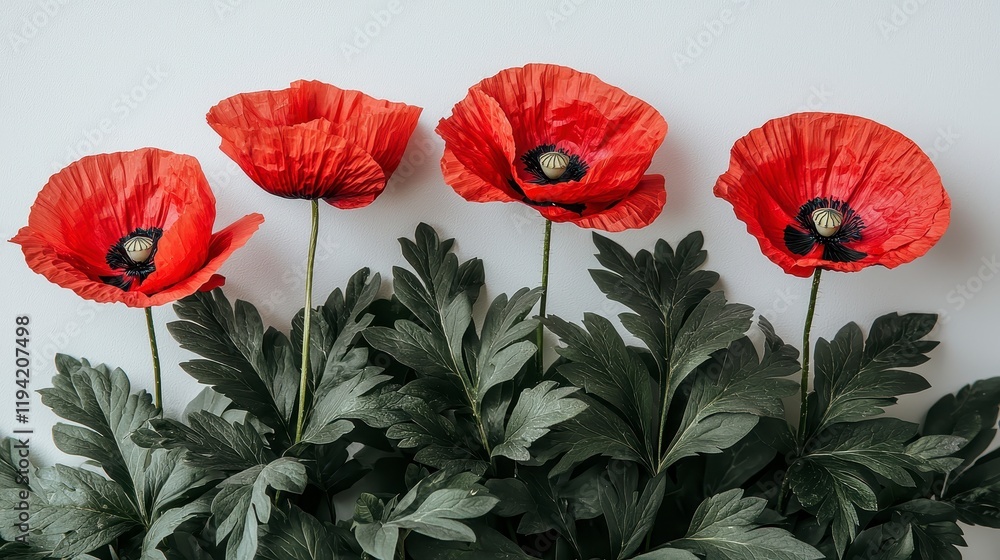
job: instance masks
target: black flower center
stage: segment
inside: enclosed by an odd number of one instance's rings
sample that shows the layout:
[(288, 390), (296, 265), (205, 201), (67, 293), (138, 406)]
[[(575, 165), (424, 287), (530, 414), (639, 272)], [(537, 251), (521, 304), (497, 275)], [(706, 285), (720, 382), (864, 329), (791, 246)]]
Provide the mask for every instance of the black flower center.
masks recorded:
[(818, 243), (823, 247), (822, 259), (834, 262), (853, 262), (866, 257), (866, 253), (849, 248), (847, 244), (862, 240), (862, 230), (866, 227), (860, 216), (845, 202), (836, 199), (814, 198), (801, 206), (795, 218), (795, 223), (787, 226), (784, 231), (784, 241), (789, 250), (798, 255), (808, 255)]
[(133, 281), (142, 282), (156, 270), (154, 259), (157, 249), (158, 242), (163, 233), (161, 228), (152, 227), (147, 229), (139, 228), (118, 240), (108, 251), (105, 258), (107, 263), (113, 270), (122, 271), (121, 275), (101, 276), (102, 281), (126, 291), (130, 289)]
[(557, 149), (554, 144), (543, 144), (527, 152), (520, 158), (525, 167), (525, 171), (535, 178), (530, 182), (537, 184), (552, 184), (573, 181), (578, 181), (583, 178), (589, 167), (579, 156), (570, 154), (564, 149)]
[[(543, 144), (525, 153), (521, 158), (525, 171), (534, 177), (531, 182), (537, 184), (553, 184), (571, 181), (577, 181), (583, 178), (589, 167), (579, 156), (569, 154), (565, 149), (558, 149), (552, 144)], [(562, 203), (547, 201), (535, 201), (528, 197), (515, 179), (511, 178), (509, 182), (510, 187), (521, 196), (524, 203), (537, 207), (558, 207), (582, 215), (586, 208), (586, 204), (580, 203)]]

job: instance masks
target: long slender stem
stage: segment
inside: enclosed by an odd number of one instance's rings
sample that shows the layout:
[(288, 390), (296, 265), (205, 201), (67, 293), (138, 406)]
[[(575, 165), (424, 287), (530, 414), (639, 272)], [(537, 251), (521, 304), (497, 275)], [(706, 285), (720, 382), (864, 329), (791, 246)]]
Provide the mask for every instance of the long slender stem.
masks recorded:
[(809, 376), (811, 339), (810, 337), (822, 272), (822, 268), (816, 268), (812, 280), (812, 285), (806, 318), (804, 327), (802, 349), (802, 363), (800, 389), (800, 420), (798, 430), (798, 442), (800, 449), (805, 442), (808, 412)]
[[(541, 282), (542, 291), (539, 304), (539, 315), (543, 320), (546, 316), (546, 309), (548, 284), (552, 220), (546, 220), (544, 232), (543, 251)], [(544, 377), (544, 326), (540, 323), (537, 328), (536, 333), (536, 341), (537, 345), (536, 360), (537, 367), (540, 377)]]
[(162, 409), (161, 371), (154, 325), (150, 307), (145, 307), (145, 313), (148, 336), (149, 337), (152, 359), (154, 379), (154, 403), (157, 408)]
[(316, 247), (317, 243), (319, 219), (318, 200), (313, 199), (312, 204), (312, 223), (307, 261), (305, 285), (305, 298), (303, 324), (303, 333), (300, 381), (298, 403), (298, 413), (295, 438), (294, 443), (299, 443), (302, 437), (305, 415), (308, 380), (310, 343), (311, 337), (312, 288)]
[[(811, 331), (821, 278), (822, 269), (816, 268), (813, 276), (810, 296), (803, 333), (801, 378), (800, 383), (800, 419), (797, 434), (797, 442), (800, 454), (804, 449), (808, 416), (809, 377), (811, 339)], [(789, 488), (789, 478), (786, 472), (781, 484), (776, 507), (780, 514), (784, 511), (785, 503)]]
[(671, 338), (669, 330), (670, 321), (664, 316), (664, 338), (665, 344), (663, 360), (663, 370), (660, 377), (660, 392), (662, 396), (661, 411), (656, 448), (656, 456), (653, 462), (656, 466), (656, 473), (658, 474), (662, 468), (664, 456), (663, 455), (663, 442), (667, 417), (670, 406), (670, 397), (669, 388), (671, 381), (671, 376), (672, 372), (670, 368)]

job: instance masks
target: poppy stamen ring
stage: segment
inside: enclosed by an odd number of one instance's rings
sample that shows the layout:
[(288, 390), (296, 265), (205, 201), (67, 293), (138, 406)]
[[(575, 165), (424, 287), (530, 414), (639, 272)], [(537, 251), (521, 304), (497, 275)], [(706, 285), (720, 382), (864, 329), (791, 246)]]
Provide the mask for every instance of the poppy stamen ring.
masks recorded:
[(123, 243), (123, 247), (130, 259), (136, 263), (144, 263), (151, 257), (154, 241), (150, 237), (144, 236), (135, 236)]
[(830, 237), (836, 234), (840, 229), (843, 223), (844, 217), (843, 213), (835, 209), (826, 207), (828, 208), (818, 208), (812, 212), (811, 217), (817, 233), (824, 237)]
[(538, 162), (542, 171), (548, 179), (553, 180), (559, 179), (566, 171), (571, 158), (564, 153), (557, 151), (550, 151), (539, 156)]
[(542, 144), (526, 152), (520, 158), (526, 172), (534, 178), (529, 182), (542, 185), (554, 184), (581, 180), (586, 174), (589, 168), (588, 164), (578, 155), (569, 153), (566, 149), (557, 148), (555, 144)]

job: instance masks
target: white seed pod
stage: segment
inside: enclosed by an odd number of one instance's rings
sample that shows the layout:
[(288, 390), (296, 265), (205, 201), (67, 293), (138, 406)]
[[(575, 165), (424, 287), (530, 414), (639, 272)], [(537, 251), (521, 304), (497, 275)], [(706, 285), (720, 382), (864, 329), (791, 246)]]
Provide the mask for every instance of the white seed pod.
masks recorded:
[(131, 260), (137, 263), (142, 263), (148, 260), (151, 254), (154, 243), (151, 238), (143, 236), (137, 236), (129, 239), (122, 245)]
[(555, 180), (562, 176), (565, 172), (569, 163), (570, 157), (561, 152), (556, 151), (552, 151), (540, 155), (538, 161), (540, 166), (544, 174), (551, 180)]
[(815, 226), (817, 233), (824, 237), (831, 237), (839, 231), (843, 222), (843, 214), (832, 208), (820, 208), (813, 211), (811, 216)]

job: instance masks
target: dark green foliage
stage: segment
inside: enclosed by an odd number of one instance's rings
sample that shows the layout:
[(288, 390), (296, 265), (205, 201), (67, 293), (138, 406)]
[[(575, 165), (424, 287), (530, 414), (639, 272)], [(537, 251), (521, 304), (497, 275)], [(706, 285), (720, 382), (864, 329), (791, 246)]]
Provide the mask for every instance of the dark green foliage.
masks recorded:
[(581, 413), (587, 404), (570, 396), (578, 390), (572, 387), (559, 387), (552, 380), (527, 385), (523, 370), (535, 353), (535, 344), (525, 339), (535, 332), (537, 321), (526, 317), (541, 295), (539, 290), (520, 289), (509, 298), (504, 294), (497, 296), (490, 305), (479, 329), (474, 325), (472, 307), (482, 284), (481, 264), (477, 259), (460, 264), (452, 251), (453, 240), (441, 241), (431, 227), (422, 224), (417, 230), (415, 241), (400, 239), (404, 256), (416, 273), (398, 267), (393, 270), (395, 295), (414, 317), (396, 320), (392, 327), (374, 326), (364, 333), (373, 347), (386, 353), (412, 370), (412, 379), (401, 388), (401, 407), (408, 419), (389, 428), (386, 434), (403, 448), (414, 450), (416, 460), (431, 467), (486, 472), (499, 456), (522, 462), (530, 459), (529, 447), (555, 426)]
[[(421, 223), (413, 239), (399, 240), (409, 268), (393, 268), (394, 296), (379, 300), (380, 277), (362, 269), (317, 308), (296, 313), (286, 334), (264, 325), (253, 304), (226, 299), (221, 290), (193, 295), (175, 304), (179, 320), (168, 327), (182, 347), (199, 355), (181, 367), (207, 386), (179, 419), (163, 418), (144, 391), (133, 393), (125, 373), (59, 355), (52, 389), (42, 390), (42, 401), (67, 421), (52, 428), (57, 447), (89, 461), (85, 467), (20, 468), (14, 439), (0, 445), (0, 557), (13, 559), (266, 560), (577, 560), (820, 560), (958, 560), (964, 542), (958, 521), (1000, 528), (1000, 450), (990, 452), (1000, 415), (1000, 378), (976, 382), (932, 406), (922, 427), (884, 414), (898, 397), (930, 386), (913, 368), (927, 362), (935, 316), (889, 314), (876, 319), (866, 334), (853, 322), (815, 346), (815, 380), (802, 437), (786, 419), (783, 400), (796, 394), (799, 350), (783, 342), (765, 317), (752, 329), (753, 309), (726, 301), (715, 273), (701, 269), (707, 258), (700, 233), (633, 255), (606, 237), (594, 235), (600, 266), (590, 274), (605, 296), (628, 307), (616, 322), (590, 312), (577, 324), (555, 317), (532, 317), (541, 291), (525, 288), (477, 304), (485, 282), (481, 260), (459, 261), (453, 242)], [(301, 441), (296, 441), (299, 367), (305, 312), (311, 313), (310, 368)], [(540, 321), (559, 337), (558, 360), (545, 372), (536, 371), (534, 333)], [(29, 544), (16, 542), (16, 504), (29, 492), (32, 514)]]

